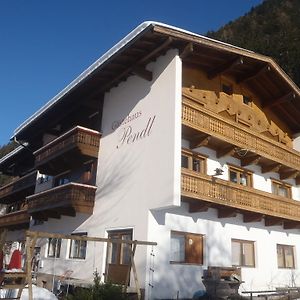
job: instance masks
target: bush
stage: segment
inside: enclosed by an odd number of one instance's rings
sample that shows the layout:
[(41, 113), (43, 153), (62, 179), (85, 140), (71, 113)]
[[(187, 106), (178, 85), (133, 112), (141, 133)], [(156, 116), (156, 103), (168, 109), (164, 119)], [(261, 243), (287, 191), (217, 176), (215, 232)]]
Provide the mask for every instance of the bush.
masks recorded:
[(124, 294), (122, 290), (122, 286), (116, 285), (109, 283), (101, 283), (99, 273), (96, 271), (94, 274), (94, 280), (93, 285), (89, 288), (76, 288), (73, 295), (69, 295), (64, 299), (69, 300), (126, 300), (127, 298), (125, 294)]

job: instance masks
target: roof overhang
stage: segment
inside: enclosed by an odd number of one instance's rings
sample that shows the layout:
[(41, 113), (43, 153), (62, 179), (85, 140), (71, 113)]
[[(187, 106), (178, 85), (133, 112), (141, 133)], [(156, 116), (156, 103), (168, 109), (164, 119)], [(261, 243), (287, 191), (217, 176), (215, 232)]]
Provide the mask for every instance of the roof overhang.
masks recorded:
[(233, 77), (238, 82), (246, 85), (259, 94), (266, 109), (271, 109), (285, 121), (293, 134), (300, 132), (300, 101), (300, 90), (282, 69), (269, 57), (265, 56), (181, 29), (157, 22), (145, 22), (140, 25), (102, 56), (93, 64), (39, 110), (18, 127), (14, 132), (13, 138), (21, 140), (29, 140), (37, 128), (46, 126), (49, 116), (62, 107), (69, 107), (81, 98), (96, 97), (104, 93), (132, 74), (136, 74), (151, 81), (151, 74), (145, 69), (146, 65), (164, 53), (169, 49), (174, 48), (178, 49), (184, 63), (192, 63), (198, 65), (206, 71), (208, 76), (215, 76), (215, 74), (225, 73)]

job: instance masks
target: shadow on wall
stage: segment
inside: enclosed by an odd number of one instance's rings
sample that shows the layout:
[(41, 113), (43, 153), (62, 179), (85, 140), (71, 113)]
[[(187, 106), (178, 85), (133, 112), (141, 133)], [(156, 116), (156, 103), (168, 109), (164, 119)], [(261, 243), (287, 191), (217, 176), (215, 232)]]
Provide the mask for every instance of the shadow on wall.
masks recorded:
[[(156, 299), (176, 299), (176, 297), (183, 298), (192, 298), (195, 292), (201, 290), (206, 290), (202, 282), (203, 270), (210, 266), (231, 266), (231, 255), (230, 250), (224, 242), (224, 236), (220, 234), (217, 229), (204, 219), (199, 222), (193, 218), (185, 210), (184, 204), (183, 207), (173, 208), (166, 210), (156, 210), (151, 212), (157, 224), (165, 227), (161, 233), (165, 237), (159, 240), (158, 245), (155, 250), (156, 254), (155, 261), (155, 270), (153, 282), (154, 288), (150, 291), (152, 296)], [(170, 245), (171, 243), (170, 234), (172, 230), (200, 234), (204, 236), (203, 251), (203, 265), (189, 264), (170, 264)]]

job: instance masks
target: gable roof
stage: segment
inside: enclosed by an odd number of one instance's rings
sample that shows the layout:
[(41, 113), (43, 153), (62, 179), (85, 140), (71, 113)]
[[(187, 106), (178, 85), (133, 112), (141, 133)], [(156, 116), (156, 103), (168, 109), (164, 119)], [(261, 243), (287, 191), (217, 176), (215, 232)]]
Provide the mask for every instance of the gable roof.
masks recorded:
[(73, 103), (75, 94), (84, 93), (88, 90), (99, 89), (98, 94), (108, 90), (132, 74), (140, 74), (147, 77), (147, 74), (143, 74), (143, 68), (151, 61), (171, 48), (177, 48), (184, 62), (196, 63), (207, 72), (208, 76), (214, 76), (214, 74), (227, 73), (235, 78), (239, 82), (246, 84), (256, 91), (262, 97), (264, 106), (275, 110), (280, 116), (285, 118), (292, 133), (300, 132), (300, 105), (299, 101), (300, 95), (300, 90), (288, 76), (275, 62), (272, 58), (244, 49), (209, 38), (178, 28), (161, 23), (151, 21), (142, 23), (103, 55), (59, 93), (34, 114), (24, 122), (14, 131), (13, 138), (28, 140), (37, 124), (46, 123), (47, 116), (54, 110), (65, 103)]

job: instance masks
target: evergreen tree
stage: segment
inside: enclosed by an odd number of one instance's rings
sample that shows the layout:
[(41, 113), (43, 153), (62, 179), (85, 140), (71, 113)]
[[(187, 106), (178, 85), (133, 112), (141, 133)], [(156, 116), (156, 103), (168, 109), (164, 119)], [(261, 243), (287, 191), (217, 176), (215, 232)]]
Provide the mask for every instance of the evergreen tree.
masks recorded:
[(261, 4), (251, 9), (248, 13), (232, 22), (230, 22), (215, 32), (211, 31), (207, 33), (208, 36), (222, 41), (254, 51), (272, 57), (299, 86), (300, 84), (300, 0), (266, 0)]

